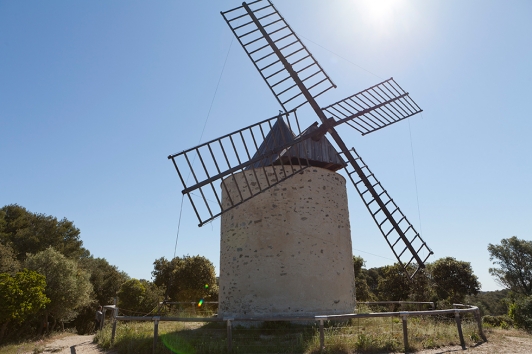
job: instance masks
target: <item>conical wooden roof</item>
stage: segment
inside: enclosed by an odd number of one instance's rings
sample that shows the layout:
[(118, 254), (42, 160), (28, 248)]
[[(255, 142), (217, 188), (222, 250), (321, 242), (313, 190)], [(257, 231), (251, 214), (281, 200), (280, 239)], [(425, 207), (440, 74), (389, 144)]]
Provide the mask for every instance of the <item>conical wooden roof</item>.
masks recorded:
[[(249, 169), (281, 164), (304, 165), (314, 166), (324, 168), (335, 171), (346, 166), (346, 164), (336, 150), (324, 135), (318, 141), (311, 138), (306, 139), (294, 145), (289, 146), (278, 155), (277, 154), (265, 158), (248, 167)], [(275, 149), (291, 143), (297, 138), (295, 135), (282, 119), (278, 119), (253, 157), (263, 156)], [(318, 128), (316, 122), (300, 134), (301, 136), (314, 131)]]

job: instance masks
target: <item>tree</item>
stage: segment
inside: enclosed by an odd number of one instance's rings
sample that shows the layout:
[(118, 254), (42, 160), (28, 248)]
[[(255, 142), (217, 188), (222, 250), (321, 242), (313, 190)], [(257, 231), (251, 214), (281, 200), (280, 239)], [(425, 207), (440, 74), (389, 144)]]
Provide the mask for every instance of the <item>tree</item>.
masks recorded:
[(79, 267), (91, 275), (89, 279), (93, 289), (90, 296), (90, 303), (80, 310), (75, 320), (68, 325), (76, 326), (76, 331), (80, 334), (91, 333), (94, 329), (94, 321), (95, 309), (102, 305), (112, 304), (122, 284), (129, 278), (126, 273), (118, 270), (117, 267), (110, 264), (103, 258), (95, 258), (91, 256), (90, 257), (82, 258), (79, 263)]
[(490, 268), (489, 271), (491, 275), (495, 277), (497, 282), (516, 293), (527, 296), (532, 295), (532, 241), (521, 240), (514, 236), (507, 239), (502, 239), (500, 245), (489, 244), (488, 249), (490, 256), (490, 260), (501, 268)]
[(388, 300), (391, 301), (404, 301), (408, 300), (410, 293), (410, 282), (403, 268), (400, 264), (397, 263), (391, 266), (384, 266), (382, 272), (382, 276), (379, 280), (377, 289), (379, 300), (384, 301)]
[(373, 295), (377, 297), (378, 293), (378, 286), (379, 282), (383, 275), (383, 271), (384, 267), (374, 267), (376, 268), (371, 268), (367, 270), (367, 275), (366, 280), (370, 291)]
[[(416, 269), (413, 265), (409, 265), (407, 273), (402, 265), (396, 263), (393, 265), (370, 269), (368, 273), (370, 288), (373, 287), (378, 299), (382, 301), (427, 301), (431, 298), (432, 294), (430, 283), (430, 278), (426, 270), (422, 269), (418, 270), (413, 278), (409, 278), (409, 274), (415, 273)], [(375, 283), (377, 284), (375, 289)]]
[(17, 273), (20, 269), (20, 262), (16, 258), (15, 253), (11, 247), (7, 245), (0, 244), (0, 273), (7, 273), (13, 275)]
[(20, 323), (27, 319), (29, 316), (37, 313), (47, 305), (50, 301), (45, 294), (45, 290), (46, 284), (44, 276), (36, 272), (25, 269), (14, 276), (4, 273), (0, 274), (0, 342), (2, 341), (8, 325), (13, 322)]
[(169, 261), (163, 257), (154, 261), (154, 269), (152, 273), (155, 285), (165, 288), (169, 299), (173, 301), (198, 301), (201, 299), (211, 298), (217, 295), (218, 291), (216, 281), (214, 266), (207, 258), (198, 255), (196, 256), (185, 256), (182, 258), (177, 257)]
[(462, 303), (467, 295), (476, 295), (479, 291), (481, 286), (477, 277), (473, 273), (470, 262), (459, 261), (451, 257), (447, 257), (439, 259), (429, 266), (430, 271), (432, 278), (432, 282), (437, 295), (440, 300), (445, 300), (451, 303)]
[[(415, 275), (410, 281), (410, 293), (409, 300), (414, 301), (421, 301), (423, 302), (428, 301), (432, 301), (434, 296), (433, 285), (431, 282), (431, 276), (429, 271), (427, 267), (419, 269)], [(414, 266), (410, 266), (410, 274), (412, 274), (415, 270)]]
[(522, 296), (514, 302), (509, 306), (508, 316), (512, 319), (517, 327), (525, 329), (529, 331), (532, 330), (532, 296)]
[(90, 303), (90, 294), (92, 290), (92, 286), (89, 280), (89, 274), (78, 267), (76, 262), (67, 258), (63, 255), (51, 247), (34, 255), (29, 255), (26, 260), (25, 265), (27, 268), (38, 272), (44, 275), (46, 279), (46, 295), (51, 301), (44, 311), (45, 320), (46, 324), (50, 315), (53, 321), (51, 330), (55, 329), (56, 321), (64, 322), (75, 318), (79, 309)]
[(0, 209), (0, 243), (12, 247), (19, 261), (24, 261), (27, 253), (35, 254), (46, 249), (51, 246), (52, 247), (67, 257), (74, 259), (78, 259), (88, 256), (89, 252), (82, 246), (82, 242), (80, 238), (80, 230), (74, 226), (72, 222), (66, 219), (59, 220), (55, 217), (42, 214), (33, 213), (18, 205), (14, 204), (5, 206)]
[(363, 269), (365, 262), (363, 258), (359, 256), (353, 256), (353, 263), (355, 278), (355, 292), (357, 301), (369, 301), (373, 298), (369, 287), (367, 281), (367, 276), (368, 271), (365, 269)]
[(126, 310), (133, 311), (138, 311), (142, 312), (141, 309), (145, 297), (146, 291), (146, 287), (137, 279), (133, 278), (125, 282), (122, 286), (119, 292), (119, 301), (118, 306)]
[(152, 283), (143, 279), (139, 280), (133, 278), (123, 283), (118, 294), (119, 301), (118, 305), (125, 310), (133, 311), (145, 314), (151, 312), (158, 304), (161, 299), (162, 301), (163, 294), (161, 290), (159, 289)]
[(475, 295), (466, 296), (465, 303), (477, 306), (480, 310), (482, 316), (486, 315), (495, 316), (499, 316), (504, 315), (508, 313), (509, 298), (510, 292), (507, 288), (503, 290), (480, 292)]
[(128, 278), (127, 274), (118, 270), (116, 266), (109, 264), (107, 260), (103, 258), (95, 258), (91, 256), (81, 260), (79, 264), (80, 267), (90, 274), (90, 279), (93, 289), (93, 294), (92, 296), (96, 303), (100, 305), (112, 304), (114, 297), (116, 297), (122, 285)]

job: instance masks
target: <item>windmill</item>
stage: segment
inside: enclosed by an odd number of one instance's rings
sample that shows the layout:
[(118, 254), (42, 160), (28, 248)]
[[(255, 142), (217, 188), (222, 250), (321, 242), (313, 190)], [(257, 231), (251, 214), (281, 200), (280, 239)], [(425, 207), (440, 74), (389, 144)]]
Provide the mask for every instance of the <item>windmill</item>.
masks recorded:
[[(354, 304), (350, 230), (344, 178), (334, 171), (344, 168), (346, 178), (353, 184), (398, 261), (412, 278), (433, 253), (354, 148), (349, 149), (336, 130), (337, 126), (346, 124), (365, 136), (423, 111), (392, 78), (324, 107), (319, 106), (315, 99), (336, 86), (270, 1), (258, 0), (221, 13), (248, 56), (282, 108), (277, 115), (169, 157), (174, 165), (184, 188), (182, 193), (188, 197), (201, 226), (221, 215), (220, 313), (230, 315), (289, 313), (344, 312)], [(306, 104), (310, 105), (320, 120), (302, 131), (296, 109)], [(271, 303), (286, 302), (295, 295), (297, 301), (283, 307)], [(293, 270), (291, 281), (284, 281), (287, 268)], [(316, 302), (300, 306), (294, 304), (311, 299), (316, 297)], [(268, 298), (265, 303), (256, 299), (262, 295)], [(337, 149), (327, 140), (328, 135), (336, 145)], [(302, 250), (311, 256), (299, 256)], [(339, 283), (345, 283), (340, 289), (335, 285)], [(264, 285), (256, 285), (258, 278)]]

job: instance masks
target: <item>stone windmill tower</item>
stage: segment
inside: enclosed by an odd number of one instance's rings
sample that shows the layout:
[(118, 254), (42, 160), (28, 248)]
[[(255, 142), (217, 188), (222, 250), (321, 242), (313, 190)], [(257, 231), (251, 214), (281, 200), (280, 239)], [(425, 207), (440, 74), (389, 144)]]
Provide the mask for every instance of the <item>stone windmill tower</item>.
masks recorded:
[[(347, 200), (346, 179), (353, 184), (399, 262), (408, 271), (421, 268), (432, 252), (354, 149), (349, 149), (336, 130), (337, 126), (345, 124), (365, 135), (418, 113), (422, 110), (394, 80), (390, 79), (323, 108), (318, 105), (316, 98), (335, 86), (330, 79), (270, 1), (259, 0), (221, 13), (229, 26), (283, 109), (278, 115), (169, 157), (174, 165), (201, 226), (221, 215), (221, 238), (219, 316), (236, 318), (351, 313), (354, 308), (354, 281), (350, 229)], [(308, 103), (321, 121), (301, 131), (296, 109)], [(325, 137), (328, 133), (336, 147)], [(345, 177), (335, 171), (345, 170)]]

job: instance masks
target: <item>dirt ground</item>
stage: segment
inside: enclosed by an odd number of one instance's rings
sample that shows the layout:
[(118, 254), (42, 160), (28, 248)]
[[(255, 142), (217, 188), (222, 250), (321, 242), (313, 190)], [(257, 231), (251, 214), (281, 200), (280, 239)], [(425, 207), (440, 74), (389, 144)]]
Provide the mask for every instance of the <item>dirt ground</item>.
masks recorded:
[(505, 337), (489, 340), (488, 342), (482, 343), (474, 347), (468, 347), (464, 352), (460, 346), (455, 346), (417, 352), (419, 354), (435, 354), (454, 353), (463, 352), (491, 354), (499, 353), (510, 354), (525, 354), (532, 353), (532, 338), (528, 337), (521, 337), (503, 336)]
[[(518, 337), (501, 334), (485, 343), (482, 343), (474, 347), (468, 347), (464, 352), (460, 346), (454, 346), (416, 352), (418, 354), (444, 354), (465, 352), (491, 354), (495, 353), (508, 354), (525, 354), (532, 353), (532, 337)], [(76, 354), (111, 354), (110, 352), (106, 352), (98, 349), (96, 344), (94, 344), (92, 335), (83, 336), (79, 335), (73, 335), (60, 338), (43, 345), (43, 353)], [(27, 354), (31, 354), (33, 352), (27, 352)]]
[(499, 353), (510, 354), (525, 354), (532, 353), (532, 336), (525, 332), (512, 329), (508, 330), (498, 329), (490, 329), (485, 332), (488, 338), (488, 342), (484, 342), (471, 347), (467, 347), (465, 351), (459, 346), (447, 347), (417, 352), (419, 354), (437, 354), (452, 353), (465, 352), (489, 354)]
[[(97, 345), (93, 343), (93, 335), (73, 335), (69, 336), (65, 336), (51, 341), (52, 342), (44, 343), (38, 348), (43, 350), (42, 353), (74, 354), (101, 354), (106, 352), (98, 349)], [(32, 354), (33, 350), (28, 352), (24, 352), (23, 354)]]

